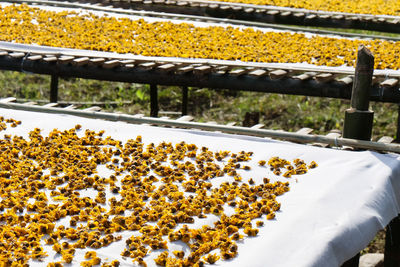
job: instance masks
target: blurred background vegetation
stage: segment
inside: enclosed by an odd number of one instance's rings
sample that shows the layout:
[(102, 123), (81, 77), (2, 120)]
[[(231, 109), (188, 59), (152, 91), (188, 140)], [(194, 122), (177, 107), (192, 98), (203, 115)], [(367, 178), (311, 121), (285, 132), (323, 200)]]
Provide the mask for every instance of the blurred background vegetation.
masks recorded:
[[(203, 88), (189, 88), (189, 97), (188, 114), (194, 117), (195, 121), (205, 122), (212, 121), (220, 123), (235, 122), (241, 125), (247, 112), (259, 114), (259, 123), (265, 124), (267, 129), (280, 129), (288, 131), (295, 131), (305, 127), (313, 128), (315, 134), (325, 134), (334, 129), (342, 129), (344, 114), (344, 110), (349, 107), (349, 101), (337, 99), (273, 94), (267, 93), (221, 90), (214, 90)], [(59, 79), (59, 101), (70, 102), (109, 103), (100, 106), (106, 111), (117, 111), (129, 114), (135, 114), (140, 113), (148, 115), (150, 110), (148, 85), (90, 80), (75, 78)], [(49, 101), (50, 76), (6, 71), (0, 71), (0, 97), (6, 97), (13, 96), (20, 100)], [(373, 134), (375, 140), (384, 135), (390, 136), (395, 138), (398, 109), (397, 104), (371, 102), (371, 109), (375, 111)], [(181, 107), (182, 89), (178, 87), (167, 87), (159, 86), (159, 100), (160, 116), (168, 116), (175, 119), (180, 116)], [(80, 107), (91, 106), (87, 104)]]

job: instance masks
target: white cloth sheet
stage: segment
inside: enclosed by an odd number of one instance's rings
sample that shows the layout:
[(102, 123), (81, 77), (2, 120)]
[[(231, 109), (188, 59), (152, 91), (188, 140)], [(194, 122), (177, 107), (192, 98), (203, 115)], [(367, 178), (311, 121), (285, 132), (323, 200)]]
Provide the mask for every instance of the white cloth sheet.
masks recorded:
[[(17, 134), (28, 138), (28, 132), (36, 127), (42, 129), (42, 134), (46, 135), (54, 128), (61, 130), (73, 128), (78, 122), (84, 129), (105, 130), (105, 135), (124, 142), (141, 134), (145, 146), (151, 142), (157, 144), (163, 141), (171, 142), (175, 144), (179, 142), (195, 143), (198, 147), (207, 146), (211, 151), (228, 150), (232, 152), (253, 151), (252, 161), (248, 163), (252, 170), (240, 172), (245, 181), (252, 176), (257, 184), (262, 182), (263, 177), (269, 177), (273, 181), (277, 179), (290, 182), (290, 191), (277, 198), (281, 205), (281, 209), (274, 220), (268, 221), (264, 218), (265, 223), (256, 237), (247, 237), (238, 243), (238, 256), (230, 261), (219, 260), (215, 266), (249, 266), (253, 267), (270, 266), (339, 266), (366, 246), (376, 233), (386, 225), (399, 213), (400, 193), (400, 159), (398, 155), (382, 154), (369, 151), (359, 152), (341, 151), (247, 136), (241, 136), (194, 130), (176, 129), (81, 118), (67, 115), (59, 115), (0, 109), (0, 116), (22, 120), (22, 124), (16, 128), (9, 128), (0, 134)], [(262, 159), (267, 160), (274, 155), (291, 161), (298, 157), (308, 162), (315, 160), (319, 166), (304, 175), (299, 175), (289, 179), (275, 176), (268, 168), (258, 166), (257, 162)], [(132, 266), (131, 259), (123, 260), (120, 254), (125, 246), (125, 241), (132, 233), (122, 232), (123, 240), (96, 251), (99, 256), (110, 261), (114, 259), (120, 260), (122, 266)], [(44, 246), (49, 255), (45, 262), (62, 260), (48, 246)], [(78, 266), (86, 251), (77, 249), (72, 266)], [(159, 253), (152, 253), (153, 256), (144, 258), (150, 267), (155, 265), (152, 258)], [(31, 266), (46, 266), (43, 262), (31, 261)], [(211, 181), (217, 183), (231, 178), (222, 177)], [(178, 249), (180, 245), (172, 244), (170, 250)], [(189, 227), (196, 227), (197, 221)], [(204, 220), (212, 221), (212, 216)]]

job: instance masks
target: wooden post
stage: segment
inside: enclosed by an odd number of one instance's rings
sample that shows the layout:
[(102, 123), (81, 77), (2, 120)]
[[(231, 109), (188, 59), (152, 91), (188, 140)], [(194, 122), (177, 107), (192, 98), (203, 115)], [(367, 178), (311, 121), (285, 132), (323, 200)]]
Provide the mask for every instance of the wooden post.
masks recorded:
[[(351, 101), (351, 107), (345, 111), (345, 117), (343, 133), (343, 138), (348, 138), (362, 140), (370, 140), (372, 135), (373, 111), (369, 111), (369, 99), (371, 90), (374, 65), (374, 58), (371, 52), (367, 48), (362, 45), (360, 45), (358, 49), (358, 54), (355, 72), (355, 76), (352, 90)], [(360, 253), (359, 253), (343, 264), (342, 267), (359, 267), (359, 261)]]
[(384, 255), (384, 267), (399, 267), (400, 265), (400, 217), (398, 216), (392, 220), (386, 228), (385, 248)]
[(158, 117), (158, 92), (157, 85), (155, 84), (150, 84), (150, 116), (153, 117)]
[(53, 103), (57, 103), (58, 99), (58, 76), (56, 75), (51, 75), (50, 95), (50, 102)]
[(374, 65), (374, 58), (371, 52), (367, 48), (362, 45), (360, 45), (358, 49), (358, 54), (351, 99), (351, 107), (345, 111), (345, 117), (343, 133), (343, 137), (362, 140), (370, 140), (372, 135), (373, 111), (369, 111), (369, 99), (371, 90)]
[(187, 115), (188, 99), (188, 88), (189, 87), (186, 86), (182, 87), (182, 116), (185, 115)]

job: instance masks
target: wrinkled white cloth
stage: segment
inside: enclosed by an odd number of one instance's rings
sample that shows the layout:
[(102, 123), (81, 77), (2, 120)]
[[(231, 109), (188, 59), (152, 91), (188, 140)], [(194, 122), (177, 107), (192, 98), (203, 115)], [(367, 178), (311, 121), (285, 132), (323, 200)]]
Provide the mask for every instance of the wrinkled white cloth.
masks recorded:
[[(400, 194), (400, 159), (398, 155), (390, 154), (381, 154), (369, 151), (359, 152), (341, 151), (247, 136), (242, 136), (194, 130), (156, 127), (82, 118), (71, 116), (0, 109), (0, 116), (22, 120), (22, 124), (16, 128), (9, 127), (5, 132), (0, 132), (1, 138), (4, 133), (21, 135), (28, 139), (28, 132), (36, 127), (42, 129), (42, 134), (46, 135), (54, 128), (61, 130), (73, 128), (78, 123), (82, 125), (82, 134), (85, 129), (97, 130), (105, 130), (105, 135), (124, 142), (141, 134), (145, 145), (152, 142), (157, 144), (163, 141), (171, 142), (175, 144), (182, 141), (208, 147), (211, 151), (228, 150), (232, 152), (253, 151), (252, 161), (247, 164), (253, 169), (240, 172), (245, 181), (251, 177), (259, 184), (264, 177), (290, 182), (290, 191), (277, 198), (281, 205), (281, 209), (274, 220), (268, 221), (263, 217), (265, 223), (256, 237), (246, 238), (238, 243), (238, 256), (232, 260), (216, 262), (216, 266), (280, 266), (339, 266), (365, 247), (378, 231), (388, 224), (399, 212)], [(273, 156), (278, 156), (291, 161), (297, 157), (309, 162), (315, 160), (319, 166), (304, 175), (299, 175), (289, 179), (275, 176), (268, 168), (258, 166), (258, 160), (267, 160)], [(122, 266), (132, 266), (132, 259), (123, 259), (120, 255), (125, 246), (124, 240), (133, 233), (122, 232), (123, 240), (112, 244), (108, 247), (97, 250), (98, 255), (104, 260), (110, 261), (114, 259), (120, 260)], [(45, 262), (62, 260), (49, 247), (44, 246), (49, 255)], [(86, 251), (77, 249), (73, 265), (78, 266)], [(155, 252), (145, 259), (149, 266), (155, 265), (152, 260), (159, 252)], [(170, 250), (185, 249), (182, 244), (170, 244)], [(214, 185), (233, 178), (212, 179)], [(43, 262), (32, 261), (31, 266), (44, 266)], [(212, 223), (213, 217), (206, 218)], [(192, 228), (200, 222), (196, 221)], [(86, 193), (91, 197), (91, 191)]]

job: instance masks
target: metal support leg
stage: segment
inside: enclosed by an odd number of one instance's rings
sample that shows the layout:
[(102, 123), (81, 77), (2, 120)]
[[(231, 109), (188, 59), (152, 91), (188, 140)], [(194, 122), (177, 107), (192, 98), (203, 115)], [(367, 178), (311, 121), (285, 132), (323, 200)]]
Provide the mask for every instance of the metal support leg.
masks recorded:
[(50, 102), (53, 103), (57, 103), (58, 99), (58, 76), (56, 75), (51, 75), (51, 79), (50, 94)]
[(394, 218), (389, 224), (386, 229), (385, 247), (384, 258), (384, 267), (399, 267), (400, 265), (400, 216)]
[(397, 125), (396, 137), (395, 141), (396, 143), (400, 143), (400, 102), (398, 105), (398, 110)]
[(153, 84), (150, 84), (150, 116), (153, 117), (158, 117), (158, 94), (157, 85)]
[(187, 115), (188, 99), (188, 87), (184, 86), (183, 88), (182, 86), (182, 116), (185, 115)]

